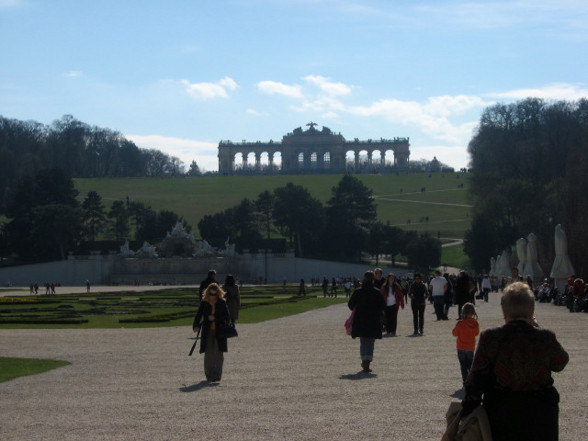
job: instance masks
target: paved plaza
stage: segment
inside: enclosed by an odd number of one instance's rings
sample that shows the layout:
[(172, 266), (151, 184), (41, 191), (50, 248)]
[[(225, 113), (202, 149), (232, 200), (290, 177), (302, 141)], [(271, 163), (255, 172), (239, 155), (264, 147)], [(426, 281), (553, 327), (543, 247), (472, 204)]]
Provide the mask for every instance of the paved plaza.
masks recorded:
[[(373, 374), (360, 374), (359, 341), (346, 336), (343, 325), (349, 313), (345, 305), (334, 306), (264, 323), (237, 325), (240, 336), (229, 341), (222, 382), (211, 386), (204, 381), (202, 355), (187, 356), (194, 337), (189, 327), (144, 329), (68, 330), (0, 330), (0, 356), (69, 360), (71, 365), (40, 374), (0, 383), (1, 440), (292, 440), (390, 440), (413, 441), (440, 440), (444, 429), (444, 414), (451, 401), (460, 399), (461, 380), (452, 331), (457, 313), (452, 307), (449, 321), (435, 321), (432, 306), (428, 305), (425, 314), (425, 336), (412, 338), (412, 317), (409, 307), (399, 313), (399, 336), (376, 341)], [(588, 358), (588, 313), (571, 314), (565, 308), (546, 304), (537, 304), (536, 316), (541, 325), (553, 330), (570, 355), (570, 363), (563, 372), (554, 374), (555, 384), (561, 394), (560, 441), (584, 441), (588, 415), (586, 369)], [(482, 330), (502, 323), (498, 294), (491, 294), (490, 302), (477, 305)]]

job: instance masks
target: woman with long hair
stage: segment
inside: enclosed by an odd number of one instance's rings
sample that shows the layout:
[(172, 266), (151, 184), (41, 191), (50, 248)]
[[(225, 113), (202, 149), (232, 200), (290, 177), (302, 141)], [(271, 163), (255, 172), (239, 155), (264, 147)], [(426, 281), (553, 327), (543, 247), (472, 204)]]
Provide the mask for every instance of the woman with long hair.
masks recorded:
[(219, 331), (229, 320), (229, 313), (227, 305), (224, 299), (224, 292), (217, 283), (211, 283), (205, 290), (193, 323), (193, 332), (201, 331), (201, 340), (199, 353), (204, 353), (204, 368), (206, 379), (210, 382), (217, 382), (221, 380), (224, 357), (223, 353), (227, 351), (227, 338)]
[(390, 336), (395, 336), (397, 328), (397, 316), (399, 307), (404, 308), (404, 297), (402, 287), (396, 279), (396, 277), (393, 273), (389, 273), (381, 289), (382, 294), (386, 303), (385, 312), (385, 324), (386, 334)]

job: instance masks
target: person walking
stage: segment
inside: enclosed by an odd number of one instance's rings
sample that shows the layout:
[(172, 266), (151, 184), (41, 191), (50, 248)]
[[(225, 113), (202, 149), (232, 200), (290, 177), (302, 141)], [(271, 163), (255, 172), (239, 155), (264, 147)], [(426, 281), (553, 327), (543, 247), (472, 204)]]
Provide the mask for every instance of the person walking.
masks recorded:
[(397, 318), (399, 307), (404, 309), (404, 295), (401, 287), (394, 274), (390, 273), (387, 277), (381, 289), (381, 292), (384, 298), (386, 304), (385, 309), (385, 324), (386, 334), (389, 336), (396, 336), (397, 324)]
[(222, 288), (225, 292), (225, 299), (229, 311), (230, 321), (234, 326), (236, 320), (238, 320), (239, 316), (239, 312), (241, 304), (240, 295), (240, 291), (239, 287), (236, 283), (233, 275), (230, 274), (226, 276), (224, 284)]
[(569, 355), (557, 340), (555, 335), (552, 331), (540, 328), (536, 323), (534, 317), (535, 298), (527, 283), (515, 282), (506, 286), (501, 299), (501, 305), (505, 323), (502, 327), (482, 331), (471, 369), (465, 384), (465, 398), (462, 403), (462, 416), (467, 415), (482, 402), (488, 416), (493, 439), (503, 441), (537, 440), (544, 441), (558, 441), (559, 393), (553, 385), (552, 372), (561, 372), (569, 362)]
[(462, 380), (464, 386), (468, 374), (471, 368), (474, 356), (476, 337), (479, 333), (478, 317), (474, 305), (468, 302), (463, 305), (461, 316), (462, 317), (456, 324), (452, 332), (453, 336), (457, 337), (456, 345), (458, 358), (460, 365)]
[(205, 291), (208, 286), (212, 283), (216, 283), (216, 272), (213, 268), (207, 272), (207, 277), (201, 281), (200, 285), (199, 290), (200, 299), (202, 300), (204, 291)]
[(433, 291), (431, 291), (434, 309), (436, 315), (437, 321), (444, 320), (448, 319), (444, 311), (445, 298), (445, 294), (448, 288), (448, 282), (445, 278), (441, 276), (441, 272), (438, 270), (435, 271), (435, 276), (430, 282)]
[(411, 300), (411, 307), (413, 314), (413, 323), (414, 331), (413, 335), (423, 335), (424, 327), (424, 315), (426, 304), (426, 300), (428, 296), (428, 290), (426, 284), (422, 281), (422, 277), (420, 273), (415, 273), (414, 280), (409, 289), (408, 296)]
[(201, 337), (199, 353), (204, 354), (204, 370), (207, 381), (212, 382), (218, 382), (221, 380), (224, 360), (224, 352), (228, 351), (227, 338), (220, 332), (223, 325), (229, 321), (229, 313), (227, 305), (224, 299), (224, 291), (219, 287), (217, 283), (212, 283), (203, 291), (203, 297), (201, 301), (192, 326), (195, 333), (201, 330)]
[(382, 338), (382, 331), (380, 319), (382, 312), (385, 307), (385, 302), (380, 290), (374, 287), (374, 283), (375, 277), (373, 271), (366, 271), (364, 275), (361, 287), (355, 290), (348, 302), (348, 306), (350, 310), (355, 310), (353, 317), (351, 337), (354, 339), (360, 337), (360, 352), (361, 364), (363, 372), (371, 372), (370, 365), (373, 359), (375, 340)]

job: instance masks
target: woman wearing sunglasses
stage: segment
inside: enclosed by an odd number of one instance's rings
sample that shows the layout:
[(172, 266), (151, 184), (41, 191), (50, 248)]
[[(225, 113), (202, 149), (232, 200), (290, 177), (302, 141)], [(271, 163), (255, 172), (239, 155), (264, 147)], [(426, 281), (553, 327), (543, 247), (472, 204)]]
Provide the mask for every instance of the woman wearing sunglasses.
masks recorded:
[(227, 340), (226, 336), (220, 334), (218, 330), (229, 321), (229, 313), (227, 305), (224, 299), (224, 292), (217, 283), (212, 283), (205, 290), (193, 323), (193, 329), (195, 333), (201, 330), (201, 340), (199, 353), (204, 353), (204, 370), (207, 381), (212, 382), (218, 382), (221, 380), (224, 357), (223, 353), (227, 351)]

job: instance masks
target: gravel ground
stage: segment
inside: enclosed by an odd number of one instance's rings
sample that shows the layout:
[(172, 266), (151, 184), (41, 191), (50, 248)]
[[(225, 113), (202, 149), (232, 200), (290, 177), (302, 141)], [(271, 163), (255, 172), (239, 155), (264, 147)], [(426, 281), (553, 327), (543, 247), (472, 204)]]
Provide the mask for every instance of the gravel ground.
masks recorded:
[[(345, 335), (343, 324), (349, 312), (344, 304), (334, 306), (260, 324), (238, 325), (240, 336), (229, 341), (222, 382), (212, 386), (204, 381), (202, 355), (187, 356), (194, 334), (187, 328), (80, 330), (0, 330), (0, 352), (2, 356), (45, 358), (67, 360), (71, 365), (40, 374), (0, 383), (1, 440), (272, 440), (440, 440), (444, 429), (444, 414), (450, 402), (461, 398), (461, 381), (452, 330), (457, 309), (450, 310), (451, 320), (436, 322), (430, 304), (425, 313), (425, 336), (412, 338), (411, 314), (408, 308), (399, 313), (399, 336), (377, 340), (372, 374), (360, 374), (359, 342)], [(555, 375), (555, 383), (561, 394), (560, 441), (586, 440), (584, 425), (588, 419), (588, 407), (585, 400), (588, 387), (582, 375), (588, 358), (588, 314), (569, 314), (566, 308), (537, 303), (537, 317), (541, 325), (554, 330), (572, 358), (564, 372)], [(494, 293), (489, 303), (477, 305), (482, 329), (502, 324), (498, 295)]]

